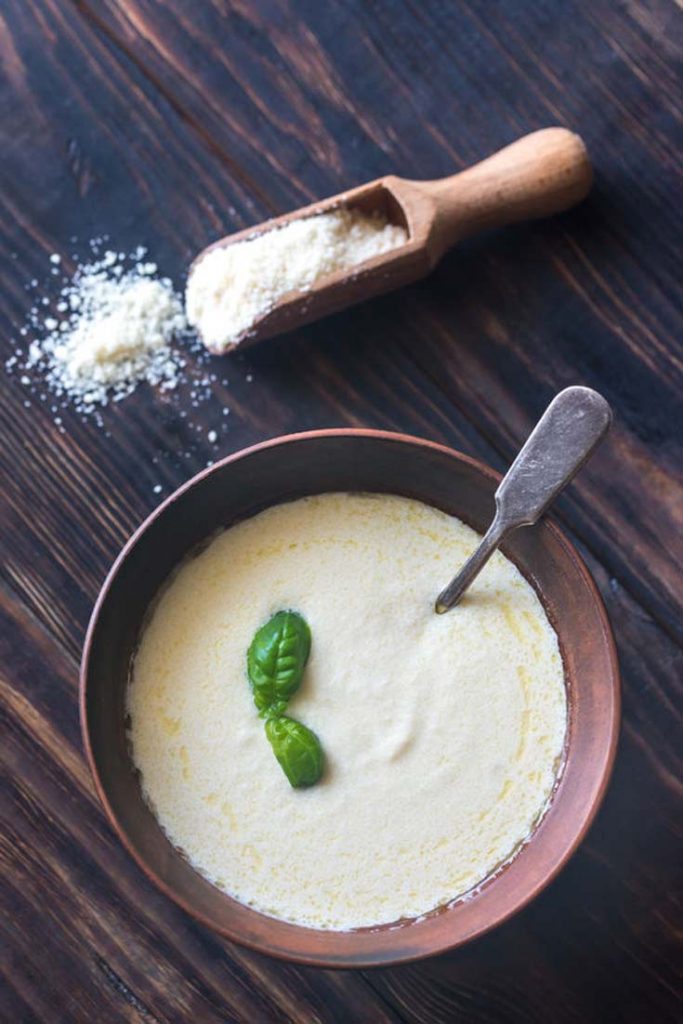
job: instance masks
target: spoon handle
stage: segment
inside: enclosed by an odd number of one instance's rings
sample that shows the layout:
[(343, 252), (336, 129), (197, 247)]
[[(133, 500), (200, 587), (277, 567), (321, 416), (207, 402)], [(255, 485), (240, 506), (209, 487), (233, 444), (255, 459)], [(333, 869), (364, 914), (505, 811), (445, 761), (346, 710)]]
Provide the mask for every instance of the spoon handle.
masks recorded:
[(443, 613), (454, 606), (507, 534), (521, 526), (534, 524), (587, 460), (611, 424), (611, 411), (607, 402), (600, 394), (586, 387), (574, 386), (563, 390), (553, 399), (501, 482), (495, 494), (496, 514), (479, 546), (462, 569), (436, 600), (436, 612)]

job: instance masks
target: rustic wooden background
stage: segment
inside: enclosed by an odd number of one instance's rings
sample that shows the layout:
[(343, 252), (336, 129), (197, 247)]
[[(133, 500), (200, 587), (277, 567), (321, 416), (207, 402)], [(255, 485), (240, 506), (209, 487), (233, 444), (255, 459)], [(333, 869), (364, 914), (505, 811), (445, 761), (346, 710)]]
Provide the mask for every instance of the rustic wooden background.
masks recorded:
[[(3, 266), (0, 312), (3, 357), (11, 356), (31, 298), (26, 283), (50, 281), (48, 253), (86, 255), (88, 238), (107, 232), (118, 249), (143, 244), (180, 286), (191, 255), (213, 238), (387, 172), (422, 178), (452, 173), (531, 129), (559, 122), (584, 134), (598, 171), (594, 194), (580, 209), (548, 222), (510, 229), (466, 244), (420, 284), (238, 356), (211, 362), (211, 389), (189, 386), (164, 399), (146, 389), (106, 411), (102, 428), (68, 411), (56, 414), (0, 363), (2, 555), (2, 840), (3, 1022), (122, 1022), (500, 1022), (578, 1024), (681, 1020), (677, 886), (680, 880), (681, 528), (683, 521), (680, 266), (682, 228), (680, 55), (683, 15), (673, 0), (428, 0), (4, 0), (0, 6)], [(561, 503), (556, 514), (596, 576), (616, 629), (624, 681), (624, 724), (614, 780), (594, 828), (569, 866), (542, 897), (499, 931), (447, 957), (396, 969), (341, 974), (284, 965), (222, 942), (159, 895), (116, 842), (102, 815), (83, 759), (76, 708), (77, 668), (84, 630), (99, 584), (124, 539), (160, 499), (208, 462), (269, 435), (343, 423), (397, 429), (445, 442), (504, 468), (553, 393), (572, 382), (602, 390), (617, 412), (612, 437)]]

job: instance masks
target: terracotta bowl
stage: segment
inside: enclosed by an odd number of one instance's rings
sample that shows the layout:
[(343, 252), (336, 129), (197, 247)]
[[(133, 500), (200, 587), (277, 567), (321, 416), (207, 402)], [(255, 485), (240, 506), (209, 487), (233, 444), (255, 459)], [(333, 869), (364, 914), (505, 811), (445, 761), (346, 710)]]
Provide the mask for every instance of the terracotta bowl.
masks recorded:
[(235, 901), (204, 880), (169, 843), (143, 800), (126, 746), (124, 699), (131, 661), (148, 605), (170, 572), (194, 547), (214, 533), (269, 506), (309, 494), (331, 491), (389, 492), (415, 498), (458, 516), (481, 532), (492, 516), (498, 475), (485, 466), (446, 447), (406, 436), (363, 430), (325, 430), (276, 439), (235, 454), (195, 477), (157, 508), (124, 547), (103, 585), (87, 633), (81, 669), (81, 712), (84, 743), (99, 795), (119, 838), (151, 880), (186, 911), (227, 938), (280, 958), (327, 967), (363, 967), (403, 962), (450, 950), (485, 932), (520, 910), (554, 878), (583, 838), (604, 795), (615, 753), (619, 719), (618, 667), (611, 630), (598, 590), (574, 548), (550, 521), (517, 532), (505, 550), (536, 589), (559, 636), (566, 674), (570, 711), (565, 766), (549, 808), (530, 840), (508, 864), (468, 898), (416, 921), (349, 932), (318, 931), (269, 918)]

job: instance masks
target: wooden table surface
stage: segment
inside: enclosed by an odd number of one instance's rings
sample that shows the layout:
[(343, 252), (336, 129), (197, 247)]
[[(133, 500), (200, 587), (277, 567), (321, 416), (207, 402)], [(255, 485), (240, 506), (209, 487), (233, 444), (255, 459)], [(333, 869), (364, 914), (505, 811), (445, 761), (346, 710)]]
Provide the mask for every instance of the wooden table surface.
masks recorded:
[[(15, 350), (37, 279), (38, 293), (50, 294), (49, 253), (87, 255), (87, 240), (106, 233), (117, 250), (143, 244), (180, 287), (188, 261), (208, 240), (382, 174), (430, 178), (454, 172), (527, 131), (558, 122), (584, 135), (596, 166), (595, 191), (582, 207), (553, 220), (503, 231), (462, 245), (421, 283), (242, 354), (188, 367), (196, 381), (163, 398), (147, 389), (104, 411), (102, 427), (68, 409), (56, 415), (16, 374), (1, 370), (2, 479), (2, 906), (3, 1022), (451, 1022), (662, 1022), (680, 1020), (680, 733), (682, 665), (681, 525), (683, 520), (680, 265), (682, 224), (680, 47), (683, 16), (673, 0), (506, 0), (420, 3), (408, 0), (4, 0), (1, 9), (3, 259), (0, 336), (4, 360)], [(406, 967), (345, 973), (288, 966), (219, 940), (162, 897), (136, 868), (105, 822), (84, 761), (77, 717), (77, 669), (84, 631), (99, 585), (122, 542), (160, 500), (210, 461), (270, 435), (323, 426), (358, 425), (400, 430), (441, 441), (504, 468), (555, 391), (571, 383), (586, 383), (605, 394), (616, 412), (611, 438), (560, 502), (555, 516), (582, 552), (598, 583), (615, 627), (623, 674), (624, 721), (614, 778), (596, 824), (566, 870), (534, 904), (496, 932), (448, 956)]]

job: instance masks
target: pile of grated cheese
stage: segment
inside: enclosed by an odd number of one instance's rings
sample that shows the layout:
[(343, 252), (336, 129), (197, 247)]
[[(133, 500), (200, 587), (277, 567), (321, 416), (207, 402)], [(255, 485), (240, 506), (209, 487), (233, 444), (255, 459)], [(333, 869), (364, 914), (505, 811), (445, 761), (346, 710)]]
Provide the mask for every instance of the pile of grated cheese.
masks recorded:
[(189, 278), (186, 296), (186, 312), (189, 323), (197, 328), (205, 344), (212, 352), (221, 353), (234, 346), (250, 334), (257, 322), (272, 309), (285, 294), (292, 292), (306, 292), (318, 281), (340, 270), (354, 270), (372, 257), (407, 244), (407, 231), (378, 215), (368, 216), (357, 210), (339, 208), (318, 215), (291, 221), (285, 226), (257, 234), (245, 240), (212, 250), (196, 265)]
[[(130, 394), (142, 380), (163, 390), (176, 387), (185, 360), (171, 346), (172, 338), (186, 330), (187, 325), (181, 301), (168, 278), (157, 278), (157, 264), (145, 261), (146, 249), (140, 247), (131, 255), (107, 250), (102, 256), (77, 267), (75, 274), (62, 287), (54, 310), (47, 314), (32, 309), (31, 326), (44, 335), (30, 343), (25, 369), (37, 368), (42, 371), (52, 394), (68, 399), (80, 412), (89, 412), (111, 400), (119, 400)], [(60, 263), (56, 255), (51, 261)]]

